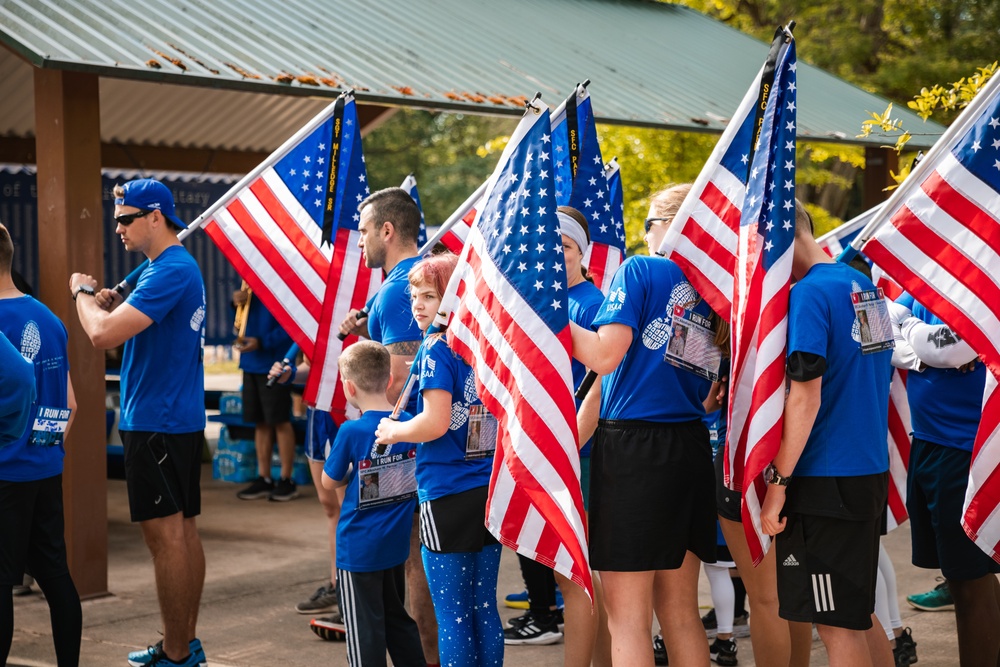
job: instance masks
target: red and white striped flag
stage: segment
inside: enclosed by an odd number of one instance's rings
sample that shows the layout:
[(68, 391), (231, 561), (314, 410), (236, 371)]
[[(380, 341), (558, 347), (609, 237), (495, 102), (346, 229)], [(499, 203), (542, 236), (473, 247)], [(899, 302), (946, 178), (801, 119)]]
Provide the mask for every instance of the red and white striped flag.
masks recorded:
[(671, 223), (657, 253), (678, 263), (687, 278), (717, 314), (727, 321), (731, 318), (740, 218), (746, 192), (755, 116), (764, 69), (763, 67), (754, 80)]
[(760, 129), (747, 146), (751, 151), (748, 185), (741, 213), (733, 292), (732, 323), (732, 366), (725, 468), (727, 481), (743, 495), (742, 518), (749, 549), (755, 565), (762, 559), (770, 543), (760, 524), (760, 509), (767, 491), (762, 472), (778, 452), (781, 442), (784, 410), (788, 301), (794, 247), (795, 213), (796, 73), (795, 43), (789, 31), (778, 29), (764, 73), (773, 72), (772, 86), (762, 86)]
[(337, 361), (342, 344), (329, 329), (337, 326), (350, 308), (361, 308), (381, 283), (381, 275), (364, 267), (357, 244), (357, 204), (367, 191), (354, 96), (347, 93), (323, 111), (205, 213), (205, 230), (271, 313), (313, 363), (306, 399), (322, 410), (343, 409), (347, 403), (337, 394)]
[(977, 352), (988, 369), (980, 426), (975, 440), (963, 521), (965, 532), (987, 553), (1000, 562), (1000, 391), (996, 391), (1000, 370), (1000, 175), (1000, 161), (996, 160), (1000, 139), (1000, 77), (993, 77), (892, 196), (862, 236), (856, 247), (875, 234), (861, 249), (916, 299), (950, 327)]
[(571, 367), (571, 342), (567, 305), (565, 268), (553, 186), (550, 124), (548, 108), (533, 101), (502, 154), (441, 305), (443, 313), (452, 313), (448, 335), (448, 344), (474, 368), (479, 397), (499, 422), (498, 446), (489, 489), (486, 525), (501, 543), (560, 572), (592, 594), (579, 471), (576, 418)]

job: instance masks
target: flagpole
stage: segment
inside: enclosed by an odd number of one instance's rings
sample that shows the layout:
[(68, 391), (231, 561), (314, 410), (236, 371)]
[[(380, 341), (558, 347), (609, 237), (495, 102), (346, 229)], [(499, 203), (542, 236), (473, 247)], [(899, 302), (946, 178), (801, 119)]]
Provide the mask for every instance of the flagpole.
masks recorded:
[(934, 144), (923, 159), (916, 164), (902, 185), (896, 189), (885, 203), (881, 212), (863, 229), (838, 258), (838, 261), (849, 262), (871, 238), (880, 226), (886, 222), (901, 200), (908, 197), (913, 188), (920, 187), (929, 172), (933, 170), (939, 154), (950, 149), (958, 137), (967, 133), (984, 109), (993, 99), (1000, 87), (1000, 76), (994, 75), (959, 116), (946, 130)]
[[(229, 200), (230, 196), (237, 192), (256, 179), (303, 139), (314, 131), (327, 120), (333, 113), (338, 100), (345, 97), (353, 96), (355, 90), (349, 89), (340, 94), (337, 98), (282, 144), (265, 159), (230, 188), (225, 195), (221, 197), (208, 207), (204, 212), (177, 235), (178, 241), (182, 241), (199, 228), (209, 219)], [(142, 264), (126, 276), (124, 280), (114, 287), (114, 291), (123, 295), (137, 284), (138, 278), (149, 262), (145, 260)]]
[(425, 243), (423, 247), (418, 250), (418, 255), (423, 256), (430, 252), (434, 247), (454, 225), (464, 217), (470, 207), (476, 203), (482, 196), (488, 183), (488, 180), (482, 183), (449, 217), (446, 221), (441, 224), (434, 236)]

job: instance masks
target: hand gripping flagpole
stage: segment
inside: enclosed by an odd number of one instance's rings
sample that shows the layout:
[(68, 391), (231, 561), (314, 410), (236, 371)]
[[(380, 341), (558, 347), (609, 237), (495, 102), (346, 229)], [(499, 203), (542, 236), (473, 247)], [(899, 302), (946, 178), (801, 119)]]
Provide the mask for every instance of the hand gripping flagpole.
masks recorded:
[[(177, 235), (178, 241), (182, 241), (205, 223), (237, 192), (256, 179), (294, 146), (325, 122), (333, 113), (338, 100), (346, 96), (351, 96), (355, 93), (353, 89), (348, 89), (339, 95), (337, 99), (326, 107), (318, 114), (274, 151), (263, 161), (231, 187), (229, 191), (210, 206), (204, 212)], [(124, 296), (135, 287), (141, 274), (149, 264), (148, 258), (131, 272), (118, 284), (114, 287), (114, 291)]]
[(289, 369), (300, 351), (300, 347), (296, 344), (293, 343), (281, 361), (282, 370), (280, 375), (269, 377), (266, 383), (266, 387), (272, 387), (277, 381), (280, 376), (282, 374)]
[(951, 150), (958, 137), (964, 136), (976, 122), (985, 108), (992, 102), (1000, 88), (1000, 76), (994, 74), (954, 122), (949, 126), (929, 150), (924, 158), (917, 162), (906, 179), (892, 194), (884, 204), (881, 211), (873, 219), (855, 238), (837, 260), (849, 262), (875, 234), (879, 227), (889, 220), (902, 202), (910, 196), (914, 188), (919, 188), (929, 174), (936, 166), (940, 154)]

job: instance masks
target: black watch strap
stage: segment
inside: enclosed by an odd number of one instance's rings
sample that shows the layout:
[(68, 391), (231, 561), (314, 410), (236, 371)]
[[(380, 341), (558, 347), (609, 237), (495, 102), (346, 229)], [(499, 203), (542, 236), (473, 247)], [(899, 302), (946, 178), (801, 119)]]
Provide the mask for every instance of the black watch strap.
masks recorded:
[(81, 285), (73, 292), (73, 300), (76, 301), (78, 295), (82, 293), (91, 296), (95, 296), (95, 292), (93, 288), (88, 285)]

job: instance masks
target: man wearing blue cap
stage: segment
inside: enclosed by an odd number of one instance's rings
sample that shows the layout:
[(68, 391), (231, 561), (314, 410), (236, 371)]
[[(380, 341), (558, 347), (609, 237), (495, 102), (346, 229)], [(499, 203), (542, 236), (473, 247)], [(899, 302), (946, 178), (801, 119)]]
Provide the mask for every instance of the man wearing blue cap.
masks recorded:
[(175, 236), (185, 225), (175, 214), (172, 194), (161, 182), (142, 178), (114, 188), (116, 230), (127, 250), (143, 253), (150, 261), (127, 300), (108, 288), (100, 290), (94, 277), (74, 272), (69, 285), (82, 326), (96, 348), (108, 350), (124, 343), (121, 373), (121, 407), (120, 430), (125, 452), (125, 470), (132, 521), (139, 522), (154, 563), (155, 578), (163, 625), (163, 640), (145, 650), (129, 654), (128, 663), (134, 667), (143, 665), (196, 667), (207, 660), (195, 632), (205, 572), (204, 554), (194, 519), (200, 512), (200, 474), (205, 422), (203, 353), (205, 308), (205, 289), (198, 266)]

